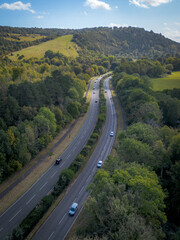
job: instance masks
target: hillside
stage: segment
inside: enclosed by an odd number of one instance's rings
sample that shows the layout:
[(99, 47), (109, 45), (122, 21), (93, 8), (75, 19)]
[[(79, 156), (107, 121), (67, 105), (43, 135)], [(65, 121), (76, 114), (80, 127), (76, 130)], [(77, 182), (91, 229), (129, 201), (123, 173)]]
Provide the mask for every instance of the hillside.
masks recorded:
[[(166, 55), (175, 56), (180, 53), (180, 43), (178, 43), (166, 38), (160, 34), (157, 34), (152, 31), (147, 31), (142, 28), (128, 27), (113, 28), (103, 27), (95, 28), (77, 29), (73, 30), (69, 29), (52, 29), (30, 28), (20, 28), (4, 27), (0, 27), (0, 55), (5, 55), (12, 52), (35, 45), (66, 35), (73, 35), (72, 41), (81, 49), (86, 51), (86, 52), (90, 50), (97, 54), (103, 54), (107, 56), (112, 55), (118, 57), (128, 57), (136, 59), (144, 57), (154, 58)], [(54, 46), (50, 47), (52, 42), (47, 43), (52, 51)], [(67, 51), (63, 52), (63, 54), (68, 55)], [(54, 50), (60, 51), (56, 46)], [(46, 45), (40, 45), (45, 47)]]
[(155, 57), (164, 55), (168, 54), (173, 55), (180, 53), (180, 43), (178, 43), (166, 38), (160, 34), (157, 34), (151, 31), (149, 32), (141, 28), (130, 27), (118, 28), (115, 27), (114, 29), (110, 28), (103, 28), (85, 29), (78, 33), (74, 34), (73, 41), (77, 43), (81, 48), (86, 48), (89, 50), (93, 50), (97, 52), (103, 53), (106, 55), (114, 55), (117, 57), (125, 57), (140, 58), (145, 56), (148, 57)]
[(50, 29), (34, 28), (24, 28), (16, 27), (0, 26), (0, 56), (5, 55), (11, 52), (17, 51), (27, 47), (39, 44), (43, 42), (51, 40), (60, 36), (72, 34), (74, 33), (74, 30), (67, 29), (58, 29), (54, 28)]
[(26, 58), (36, 57), (39, 58), (43, 57), (46, 51), (50, 49), (51, 50), (54, 52), (59, 52), (68, 57), (76, 57), (78, 56), (77, 49), (77, 45), (73, 42), (71, 42), (73, 36), (71, 35), (67, 35), (65, 36), (59, 37), (49, 41), (42, 43), (38, 44), (40, 45), (33, 46), (17, 51), (12, 54), (12, 52), (9, 56), (9, 58), (13, 60), (17, 60), (18, 57), (22, 55)]

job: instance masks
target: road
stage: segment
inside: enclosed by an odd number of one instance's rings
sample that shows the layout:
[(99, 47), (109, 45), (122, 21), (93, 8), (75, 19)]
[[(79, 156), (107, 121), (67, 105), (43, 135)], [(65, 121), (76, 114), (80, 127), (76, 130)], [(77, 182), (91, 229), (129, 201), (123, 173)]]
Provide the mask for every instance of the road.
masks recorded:
[(60, 173), (63, 169), (69, 167), (69, 166), (85, 145), (90, 136), (94, 129), (97, 120), (98, 114), (98, 103), (95, 103), (95, 99), (99, 99), (99, 82), (101, 78), (100, 76), (94, 84), (95, 89), (93, 92), (91, 101), (87, 117), (84, 123), (79, 132), (75, 138), (72, 142), (61, 155), (62, 160), (61, 164), (57, 165), (53, 164), (23, 195), (12, 205), (0, 216), (0, 239), (4, 239), (7, 234), (12, 231), (14, 227), (21, 223), (21, 222), (36, 205), (41, 199), (51, 191), (54, 185), (57, 181)]
[[(107, 157), (111, 152), (115, 137), (110, 137), (110, 132), (112, 131), (116, 134), (117, 123), (116, 114), (114, 105), (109, 87), (109, 82), (110, 78), (105, 80), (105, 89), (108, 91), (105, 93), (107, 106), (107, 114), (106, 121), (103, 133), (97, 146), (86, 166), (74, 183), (69, 189), (66, 195), (43, 225), (41, 227), (32, 240), (37, 240), (41, 239), (46, 240), (63, 240), (66, 236), (77, 218), (82, 208), (84, 203), (88, 196), (88, 192), (86, 190), (87, 187), (93, 179), (93, 177), (97, 170), (97, 163), (100, 159), (104, 162)], [(71, 206), (73, 202), (78, 202), (78, 210), (75, 215), (76, 216), (71, 217), (68, 213)]]

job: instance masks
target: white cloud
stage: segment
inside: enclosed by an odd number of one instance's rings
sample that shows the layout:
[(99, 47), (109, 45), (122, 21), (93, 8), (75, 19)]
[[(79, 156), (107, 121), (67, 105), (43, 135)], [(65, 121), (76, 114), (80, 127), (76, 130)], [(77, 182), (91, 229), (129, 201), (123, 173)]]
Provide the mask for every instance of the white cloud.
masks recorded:
[(35, 17), (35, 18), (39, 19), (43, 19), (45, 17), (40, 15)]
[(118, 6), (115, 6), (115, 9), (118, 9)]
[(85, 5), (86, 6), (88, 6), (92, 8), (93, 9), (102, 8), (106, 10), (110, 10), (111, 9), (110, 5), (102, 1), (96, 0), (86, 0)]
[(20, 1), (16, 1), (18, 2), (10, 3), (12, 4), (4, 3), (0, 5), (0, 9), (16, 10), (26, 10), (32, 13), (36, 13), (35, 12), (32, 8), (31, 10), (31, 3), (29, 3), (25, 4)]
[(168, 3), (173, 1), (171, 0), (129, 0), (130, 4), (133, 4), (139, 7), (148, 8), (149, 6), (156, 7), (162, 4)]
[(174, 23), (176, 26), (180, 26), (180, 22), (176, 22)]
[(165, 29), (164, 34), (165, 36), (177, 42), (180, 42), (180, 31), (179, 30)]

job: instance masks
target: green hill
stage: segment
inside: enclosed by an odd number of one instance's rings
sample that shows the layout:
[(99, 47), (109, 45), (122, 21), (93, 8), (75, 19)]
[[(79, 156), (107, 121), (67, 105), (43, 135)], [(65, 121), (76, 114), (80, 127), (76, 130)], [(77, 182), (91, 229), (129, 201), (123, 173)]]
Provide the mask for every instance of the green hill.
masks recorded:
[(13, 60), (17, 60), (18, 57), (22, 55), (24, 55), (25, 58), (30, 58), (35, 57), (40, 58), (44, 56), (44, 54), (47, 50), (51, 50), (54, 52), (59, 52), (68, 57), (74, 57), (74, 58), (78, 56), (77, 49), (77, 45), (73, 42), (71, 42), (73, 36), (71, 35), (67, 35), (65, 36), (59, 37), (49, 41), (42, 43), (38, 45), (29, 47), (21, 50), (19, 51), (13, 52), (13, 56), (12, 57), (10, 53), (9, 56), (9, 58)]

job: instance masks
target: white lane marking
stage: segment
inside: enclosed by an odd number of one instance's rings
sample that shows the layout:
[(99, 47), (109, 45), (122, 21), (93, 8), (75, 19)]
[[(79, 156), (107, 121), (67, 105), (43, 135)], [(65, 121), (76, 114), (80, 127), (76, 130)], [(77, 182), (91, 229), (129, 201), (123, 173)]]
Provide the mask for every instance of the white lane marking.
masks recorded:
[(42, 189), (42, 187), (43, 189), (48, 182), (44, 183), (44, 185), (38, 190), (41, 191)]
[(27, 203), (26, 201), (26, 205), (28, 205), (32, 199), (37, 195), (35, 193), (28, 201)]
[(61, 165), (61, 168), (63, 166), (65, 162), (64, 161)]
[(71, 155), (70, 153), (67, 157), (67, 160)]
[(53, 231), (48, 239), (49, 240), (50, 240), (50, 239), (54, 233)]
[(87, 178), (86, 182), (88, 182), (91, 176), (91, 175)]
[(83, 186), (80, 191), (79, 194), (79, 196), (84, 188), (84, 186)]
[(52, 179), (57, 172), (56, 170), (51, 176)]
[(58, 224), (62, 224), (61, 223), (66, 215), (68, 214), (66, 213), (65, 213), (61, 220), (60, 220)]
[(23, 210), (21, 209), (8, 221), (10, 222)]
[(0, 230), (0, 233), (3, 229), (2, 227)]

